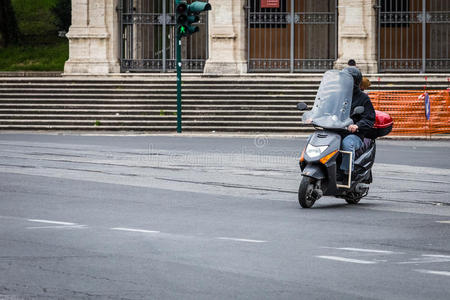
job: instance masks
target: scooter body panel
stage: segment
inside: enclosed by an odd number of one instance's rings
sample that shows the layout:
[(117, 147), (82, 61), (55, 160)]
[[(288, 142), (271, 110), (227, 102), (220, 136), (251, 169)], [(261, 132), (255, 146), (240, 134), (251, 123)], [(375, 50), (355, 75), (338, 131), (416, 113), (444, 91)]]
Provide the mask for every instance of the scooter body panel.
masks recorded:
[(302, 171), (302, 175), (305, 176), (313, 178), (318, 180), (325, 179), (326, 177), (326, 172), (319, 164), (315, 163), (313, 164), (307, 164)]
[(322, 180), (322, 189), (324, 195), (333, 195), (337, 192), (336, 179), (336, 162), (337, 154), (332, 157), (324, 165), (319, 160), (335, 151), (340, 149), (341, 140), (341, 136), (337, 133), (325, 130), (321, 130), (313, 133), (309, 138), (307, 143), (317, 147), (322, 146), (328, 146), (320, 156), (311, 158), (304, 152), (304, 162), (300, 164), (303, 176), (307, 176), (318, 180)]
[(369, 149), (368, 149), (355, 160), (355, 172), (353, 172), (357, 175), (355, 176), (354, 181), (359, 182), (372, 183), (371, 170), (375, 160), (376, 149), (376, 145), (374, 141), (373, 143)]
[(338, 156), (337, 154), (333, 156), (324, 164), (320, 162), (320, 159), (330, 154), (334, 151), (341, 149), (341, 141), (342, 139), (339, 133), (326, 130), (318, 130), (310, 136), (307, 143), (317, 147), (322, 146), (328, 146), (319, 156), (313, 157), (309, 157), (305, 150), (304, 157), (304, 161), (300, 163), (300, 165), (302, 172), (302, 176), (310, 177), (321, 181), (323, 195), (334, 196), (342, 196), (354, 190), (357, 184), (361, 182), (366, 183), (372, 183), (372, 178), (371, 169), (375, 160), (376, 146), (374, 141), (371, 146), (355, 160), (352, 182), (349, 189), (345, 188), (337, 188), (336, 175), (338, 168), (336, 160)]

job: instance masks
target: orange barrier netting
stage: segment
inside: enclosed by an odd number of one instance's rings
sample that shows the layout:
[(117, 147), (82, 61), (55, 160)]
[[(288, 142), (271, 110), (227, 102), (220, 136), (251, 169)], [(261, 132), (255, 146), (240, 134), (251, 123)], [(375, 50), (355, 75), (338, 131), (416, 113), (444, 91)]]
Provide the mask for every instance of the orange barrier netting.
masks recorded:
[[(434, 90), (422, 91), (416, 90), (410, 91), (378, 91), (368, 92), (375, 109), (388, 113), (394, 119), (394, 126), (391, 135), (426, 135), (450, 133), (450, 90)], [(425, 92), (428, 93), (430, 104), (430, 117), (428, 121), (425, 112)]]

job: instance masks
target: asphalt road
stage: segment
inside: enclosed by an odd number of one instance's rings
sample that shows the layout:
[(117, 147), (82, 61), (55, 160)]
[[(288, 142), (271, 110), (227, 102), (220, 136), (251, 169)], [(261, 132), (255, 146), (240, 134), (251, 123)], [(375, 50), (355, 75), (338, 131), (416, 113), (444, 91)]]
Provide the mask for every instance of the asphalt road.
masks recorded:
[(360, 299), (450, 299), (450, 141), (378, 141), (373, 183), (369, 195), (357, 205), (349, 205), (339, 198), (323, 197), (309, 210), (299, 208), (296, 193), (299, 181), (298, 156), (305, 143), (305, 138), (277, 139), (260, 136), (255, 138), (139, 136), (92, 136), (25, 134), (0, 134), (0, 299)]

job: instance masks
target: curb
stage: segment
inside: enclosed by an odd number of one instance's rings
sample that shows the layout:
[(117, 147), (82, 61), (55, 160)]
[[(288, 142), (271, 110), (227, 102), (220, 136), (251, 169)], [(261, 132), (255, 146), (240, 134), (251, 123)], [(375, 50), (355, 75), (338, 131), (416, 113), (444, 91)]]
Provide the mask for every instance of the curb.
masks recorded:
[[(220, 138), (252, 138), (261, 137), (285, 139), (294, 138), (306, 138), (310, 136), (310, 134), (301, 133), (297, 134), (293, 134), (289, 133), (285, 134), (275, 133), (245, 133), (241, 132), (231, 133), (219, 132), (215, 133), (209, 132), (195, 132), (181, 133), (155, 132), (143, 133), (128, 131), (113, 131), (91, 132), (67, 131), (46, 131), (24, 130), (16, 131), (18, 130), (0, 130), (0, 136), (3, 134), (31, 134), (54, 135), (65, 135), (88, 136), (155, 136), (178, 137), (197, 137)], [(450, 134), (446, 135), (422, 136), (387, 136), (379, 138), (378, 140), (416, 140), (439, 141), (450, 141)]]

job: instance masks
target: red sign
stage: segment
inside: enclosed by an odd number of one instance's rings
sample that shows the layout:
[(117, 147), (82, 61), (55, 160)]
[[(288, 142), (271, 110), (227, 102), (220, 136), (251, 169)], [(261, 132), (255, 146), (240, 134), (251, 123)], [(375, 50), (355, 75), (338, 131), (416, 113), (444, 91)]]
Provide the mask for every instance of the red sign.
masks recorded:
[(261, 8), (279, 8), (280, 6), (280, 1), (278, 0), (261, 0)]

